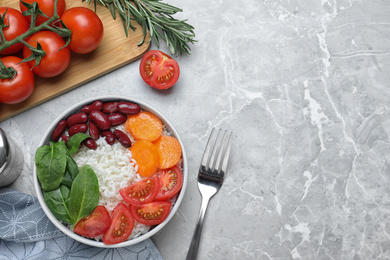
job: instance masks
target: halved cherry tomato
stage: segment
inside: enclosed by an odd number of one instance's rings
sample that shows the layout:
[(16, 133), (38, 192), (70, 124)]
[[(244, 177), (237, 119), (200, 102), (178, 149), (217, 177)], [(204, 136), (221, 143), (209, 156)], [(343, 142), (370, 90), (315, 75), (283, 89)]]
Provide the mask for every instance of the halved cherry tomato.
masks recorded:
[[(49, 17), (52, 17), (54, 13), (54, 8), (55, 0), (23, 0), (23, 2), (31, 4), (36, 1), (38, 5), (38, 7), (43, 13)], [(57, 7), (57, 13), (61, 18), (61, 15), (65, 12), (66, 8), (66, 4), (65, 0), (58, 0)], [(48, 20), (50, 18), (45, 17), (39, 14), (36, 20), (36, 26), (41, 24)], [(25, 12), (28, 8), (22, 4), (22, 0), (21, 2), (20, 0), (19, 5), (21, 12)], [(31, 18), (30, 16), (26, 16), (27, 21), (31, 24)]]
[(171, 202), (167, 201), (156, 201), (146, 204), (134, 205), (130, 205), (130, 210), (134, 217), (134, 219), (140, 223), (147, 225), (157, 225), (161, 223), (168, 217), (171, 207)]
[(166, 89), (172, 87), (177, 81), (179, 77), (180, 73), (180, 69), (178, 63), (168, 55), (160, 51), (155, 50), (151, 50), (145, 54), (141, 60), (140, 65), (140, 73), (143, 80), (150, 86), (157, 89)]
[(64, 13), (61, 17), (61, 19), (68, 29), (72, 31), (71, 39), (69, 47), (72, 51), (78, 53), (83, 54), (91, 52), (96, 49), (99, 45), (103, 38), (104, 30), (103, 24), (98, 15), (93, 11), (85, 7), (73, 7), (64, 12)]
[[(6, 27), (3, 28), (4, 37), (6, 41), (12, 40), (26, 32), (29, 28), (29, 24), (27, 22), (25, 18), (20, 11), (13, 8), (7, 7), (0, 7), (0, 13), (2, 17), (6, 11), (7, 12), (4, 21)], [(23, 49), (24, 44), (19, 42), (1, 51), (0, 54), (6, 55), (15, 53), (22, 49)], [(1, 38), (0, 43), (1, 45)]]
[(111, 218), (111, 224), (110, 226), (103, 235), (103, 242), (106, 244), (115, 244), (120, 243), (126, 240), (131, 234), (134, 227), (134, 219), (131, 212), (127, 206), (123, 203), (119, 203), (114, 209)]
[(175, 195), (179, 192), (182, 186), (183, 182), (183, 175), (180, 169), (176, 166), (173, 167), (165, 170), (160, 171), (158, 174), (160, 177), (160, 185), (161, 187), (159, 192), (156, 198), (156, 200), (166, 200), (173, 197)]
[(100, 205), (96, 207), (94, 211), (89, 215), (80, 220), (77, 224), (74, 229), (74, 232), (83, 236), (92, 238), (103, 234), (110, 226), (111, 221), (110, 220), (110, 216), (106, 208), (105, 207)]
[(15, 104), (21, 102), (25, 100), (32, 94), (35, 87), (35, 79), (34, 75), (31, 70), (30, 66), (26, 63), (21, 63), (22, 59), (18, 57), (14, 56), (7, 56), (1, 59), (1, 60), (7, 68), (13, 68), (17, 73), (15, 77), (11, 78), (0, 79), (0, 102), (7, 104)]
[[(48, 78), (56, 76), (60, 74), (65, 71), (69, 64), (71, 56), (70, 51), (68, 47), (63, 48), (65, 42), (62, 37), (55, 33), (51, 31), (39, 31), (28, 38), (27, 42), (34, 47), (37, 47), (37, 43), (39, 42), (46, 55), (42, 57), (42, 58), (38, 66), (35, 66), (37, 60), (32, 60), (27, 63), (32, 67), (32, 71), (37, 75), (41, 77)], [(24, 46), (23, 53), (24, 58), (29, 57), (33, 52), (26, 46)]]
[(127, 203), (132, 204), (142, 204), (152, 202), (156, 197), (159, 191), (160, 187), (160, 181), (158, 176), (154, 175), (153, 177), (144, 179), (129, 186), (121, 189), (119, 191), (122, 197)]

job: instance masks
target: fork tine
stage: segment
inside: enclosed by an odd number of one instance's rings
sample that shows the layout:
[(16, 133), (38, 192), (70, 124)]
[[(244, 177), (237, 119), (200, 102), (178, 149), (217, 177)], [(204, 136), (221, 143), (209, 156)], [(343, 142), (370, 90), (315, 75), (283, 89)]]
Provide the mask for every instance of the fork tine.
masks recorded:
[(217, 173), (219, 174), (221, 170), (221, 161), (222, 155), (225, 149), (224, 148), (225, 138), (227, 131), (225, 130), (221, 140), (220, 141), (220, 146), (218, 155), (215, 163), (215, 167), (213, 168), (215, 168)]
[(210, 153), (211, 141), (213, 137), (215, 132), (215, 128), (213, 128), (206, 145), (205, 152), (204, 150), (203, 156), (201, 162), (201, 167), (207, 167), (210, 158), (209, 153)]
[(230, 133), (224, 156), (221, 169), (224, 172), (222, 173), (226, 173), (227, 169), (228, 162), (230, 153), (231, 146), (232, 132), (230, 132)]
[(209, 163), (207, 168), (212, 170), (213, 171), (215, 170), (216, 160), (215, 158), (217, 154), (221, 148), (221, 145), (219, 144), (223, 143), (220, 141), (221, 128), (218, 132), (217, 136), (214, 142), (213, 150), (211, 155)]

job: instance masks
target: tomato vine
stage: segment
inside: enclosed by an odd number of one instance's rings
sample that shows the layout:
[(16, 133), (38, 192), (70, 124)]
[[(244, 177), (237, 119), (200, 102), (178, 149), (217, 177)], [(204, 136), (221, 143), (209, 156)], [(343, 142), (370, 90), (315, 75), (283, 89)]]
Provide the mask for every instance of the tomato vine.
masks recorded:
[[(30, 61), (36, 59), (36, 66), (39, 65), (40, 59), (46, 54), (38, 42), (37, 47), (32, 46), (25, 41), (26, 38), (40, 31), (44, 30), (48, 30), (53, 32), (66, 39), (66, 43), (62, 48), (66, 47), (70, 42), (71, 35), (71, 31), (62, 23), (58, 14), (57, 7), (58, 0), (55, 0), (54, 7), (54, 12), (52, 16), (53, 17), (49, 17), (42, 12), (39, 8), (38, 4), (35, 1), (31, 4), (23, 2), (21, 3), (29, 9), (22, 14), (25, 16), (30, 16), (31, 18), (30, 28), (26, 32), (11, 40), (7, 41), (4, 34), (3, 29), (10, 26), (6, 24), (6, 19), (7, 11), (2, 16), (0, 13), (0, 52), (5, 49), (17, 43), (21, 43), (28, 47), (31, 51), (32, 55), (23, 60), (22, 62)], [(39, 14), (40, 15), (50, 19), (39, 25), (36, 25), (36, 20)], [(13, 76), (9, 73), (1, 73), (1, 77), (10, 78)], [(3, 65), (1, 67), (1, 71), (5, 70)]]

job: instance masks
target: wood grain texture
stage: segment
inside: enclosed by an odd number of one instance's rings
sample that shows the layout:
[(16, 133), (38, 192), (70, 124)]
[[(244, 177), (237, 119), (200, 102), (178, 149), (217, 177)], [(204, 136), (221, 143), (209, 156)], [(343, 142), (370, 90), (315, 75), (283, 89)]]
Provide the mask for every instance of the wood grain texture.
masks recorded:
[[(71, 62), (69, 66), (65, 72), (58, 76), (48, 79), (36, 77), (36, 85), (33, 94), (26, 100), (18, 104), (10, 105), (0, 103), (0, 122), (51, 99), (107, 73), (132, 62), (140, 58), (148, 50), (150, 43), (145, 43), (140, 46), (136, 46), (143, 36), (141, 27), (135, 22), (133, 24), (137, 29), (134, 31), (129, 30), (129, 36), (126, 38), (121, 20), (113, 20), (110, 11), (102, 6), (97, 6), (97, 13), (103, 22), (104, 28), (104, 36), (102, 41), (98, 48), (91, 53), (83, 55), (72, 53)], [(89, 5), (81, 0), (67, 0), (67, 8), (78, 6), (83, 6), (94, 10), (93, 2)], [(0, 0), (0, 6), (6, 6), (15, 8), (19, 10), (18, 0)]]

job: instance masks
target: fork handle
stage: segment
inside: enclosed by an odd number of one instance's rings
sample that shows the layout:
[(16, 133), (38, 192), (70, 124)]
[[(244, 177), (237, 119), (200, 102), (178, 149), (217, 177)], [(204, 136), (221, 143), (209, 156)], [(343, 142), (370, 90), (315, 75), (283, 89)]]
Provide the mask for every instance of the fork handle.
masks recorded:
[(196, 260), (197, 258), (198, 250), (200, 242), (201, 234), (205, 215), (210, 199), (210, 197), (202, 197), (202, 202), (201, 207), (198, 218), (194, 233), (192, 239), (189, 250), (187, 254), (186, 260)]

